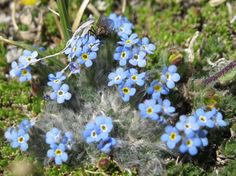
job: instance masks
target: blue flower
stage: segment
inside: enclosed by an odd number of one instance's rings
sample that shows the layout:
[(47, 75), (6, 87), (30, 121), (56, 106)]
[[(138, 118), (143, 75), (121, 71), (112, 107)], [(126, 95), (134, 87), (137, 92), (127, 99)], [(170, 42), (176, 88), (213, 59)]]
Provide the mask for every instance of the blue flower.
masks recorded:
[(51, 130), (46, 133), (46, 142), (48, 145), (49, 143), (51, 147), (52, 145), (60, 143), (60, 142), (62, 139), (62, 133), (59, 129), (55, 128), (52, 128)]
[(101, 140), (100, 136), (101, 137), (100, 135), (99, 137), (100, 130), (100, 126), (99, 128), (96, 124), (92, 123), (88, 123), (85, 128), (84, 132), (83, 133), (84, 138), (85, 138), (87, 143), (97, 142)]
[(8, 142), (9, 140), (9, 142), (14, 141), (12, 140), (16, 137), (14, 136), (17, 136), (17, 132), (15, 128), (8, 128), (4, 135)]
[(124, 34), (129, 35), (132, 33), (132, 27), (133, 29), (132, 25), (133, 27), (132, 23), (124, 23), (118, 27), (117, 32), (118, 30), (118, 35), (120, 36)]
[(112, 147), (116, 145), (116, 140), (113, 138), (110, 137), (105, 140), (100, 141), (100, 142), (97, 147), (103, 152), (105, 153), (109, 153), (111, 151)]
[(156, 46), (153, 44), (149, 43), (149, 39), (147, 37), (143, 37), (140, 43), (140, 49), (145, 52), (149, 54), (153, 54), (155, 49), (156, 49)]
[(80, 38), (77, 39), (72, 41), (71, 45), (63, 52), (67, 55), (68, 55), (68, 58), (71, 59), (75, 57), (77, 55), (81, 53), (82, 49), (82, 39)]
[(201, 145), (201, 140), (193, 135), (195, 134), (193, 133), (189, 133), (182, 141), (182, 143), (179, 148), (180, 152), (183, 153), (187, 152), (188, 151), (190, 155), (194, 156), (195, 155), (198, 153), (197, 147), (200, 147)]
[(116, 71), (109, 74), (108, 77), (110, 81), (109, 80), (108, 86), (113, 86), (111, 85), (117, 84), (117, 85), (122, 83), (122, 82), (127, 76), (127, 72), (124, 71), (122, 67), (121, 69), (120, 67), (116, 69)]
[(15, 62), (12, 62), (11, 66), (12, 68), (10, 72), (10, 76), (13, 77), (19, 77), (19, 81), (22, 82), (31, 80), (32, 77), (30, 73), (30, 67), (23, 68), (25, 67), (21, 64), (18, 65), (17, 62), (13, 61)]
[(64, 144), (60, 144), (58, 145), (54, 144), (47, 152), (47, 157), (52, 158), (50, 159), (54, 158), (55, 160), (56, 165), (60, 165), (63, 163), (61, 162), (66, 162), (68, 159), (68, 155), (65, 151), (65, 146)]
[(50, 94), (50, 98), (53, 100), (54, 100), (58, 101), (56, 102), (60, 104), (65, 102), (65, 100), (70, 100), (71, 96), (71, 93), (68, 92), (69, 88), (70, 87), (66, 84), (63, 84), (60, 88), (53, 90), (55, 91)]
[(140, 50), (139, 47), (134, 47), (132, 50), (132, 57), (129, 61), (130, 64), (134, 66), (142, 67), (146, 66), (146, 58), (145, 60), (146, 53)]
[(157, 104), (156, 105), (156, 100), (152, 99), (148, 100), (145, 100), (144, 103), (140, 103), (138, 109), (139, 107), (140, 114), (142, 118), (149, 118), (153, 120), (158, 120), (159, 116), (158, 113), (161, 112), (161, 106)]
[(128, 81), (126, 83), (119, 85), (118, 90), (121, 96), (123, 101), (126, 102), (128, 102), (131, 96), (134, 96), (135, 92), (136, 94), (136, 89), (132, 87), (131, 83)]
[(216, 112), (211, 111), (205, 112), (202, 108), (198, 108), (200, 109), (197, 109), (195, 113), (195, 117), (197, 118), (198, 122), (199, 125), (204, 127), (205, 126), (211, 128), (213, 128), (215, 124), (214, 123), (212, 119), (215, 113)]
[(173, 112), (174, 114), (175, 110), (175, 109), (172, 105), (171, 107), (171, 102), (167, 99), (161, 100), (163, 99), (158, 99), (158, 103), (162, 108), (162, 112), (164, 115), (168, 115), (171, 116)]
[(215, 124), (221, 127), (223, 127), (227, 126), (227, 124), (223, 119), (222, 113), (218, 112), (217, 113), (214, 118), (215, 122)]
[(117, 46), (114, 56), (114, 60), (120, 61), (119, 62), (120, 66), (123, 66), (127, 64), (127, 60), (128, 60), (132, 57), (132, 53), (131, 50), (121, 46), (119, 46), (118, 48)]
[(99, 129), (99, 135), (98, 133), (99, 138), (103, 139), (101, 140), (106, 140), (104, 139), (108, 138), (108, 136), (112, 129), (113, 128), (112, 119), (109, 117), (98, 116), (97, 118), (96, 116), (95, 123), (96, 125)]
[(88, 45), (88, 46), (91, 51), (98, 51), (99, 50), (100, 40), (95, 38), (94, 36), (90, 35), (85, 35), (84, 38), (85, 39), (88, 41), (84, 44)]
[(76, 62), (70, 62), (69, 68), (71, 72), (71, 73), (75, 74), (79, 74), (80, 72), (80, 68), (81, 70), (80, 66), (81, 65)]
[(37, 61), (36, 56), (37, 58), (38, 54), (37, 51), (33, 51), (33, 52), (26, 50), (24, 50), (23, 53), (24, 54), (19, 57), (19, 63), (20, 63), (25, 67)]
[(64, 135), (63, 140), (62, 138), (62, 143), (65, 145), (66, 149), (71, 150), (73, 145), (74, 145), (75, 141), (74, 140), (74, 136), (72, 132), (66, 132)]
[(131, 82), (131, 84), (136, 84), (140, 86), (143, 86), (145, 82), (145, 72), (138, 74), (138, 71), (136, 69), (132, 68), (129, 70), (128, 77), (129, 79), (127, 80)]
[(199, 130), (196, 132), (196, 136), (201, 140), (201, 146), (205, 147), (206, 146), (208, 145), (208, 141), (207, 134), (208, 134), (207, 130)]
[(161, 95), (167, 95), (169, 93), (169, 89), (162, 84), (163, 83), (156, 81), (158, 80), (154, 80), (154, 82), (153, 80), (150, 86), (147, 90), (147, 93), (152, 95), (153, 100), (154, 99), (157, 99), (161, 97)]
[(191, 133), (191, 132), (199, 130), (199, 127), (200, 129), (198, 122), (197, 124), (197, 120), (195, 116), (186, 117), (185, 115), (181, 115), (180, 117), (180, 121), (176, 123), (176, 128), (181, 131), (184, 131), (186, 135)]
[(18, 129), (22, 129), (26, 132), (27, 132), (32, 128), (33, 124), (27, 119), (23, 119), (21, 123), (20, 123), (18, 127), (20, 128)]
[(48, 75), (49, 83), (48, 81), (47, 85), (52, 87), (54, 90), (59, 88), (60, 87), (62, 83), (66, 78), (63, 74), (62, 72), (57, 72), (55, 75), (51, 74)]
[(82, 52), (77, 55), (78, 59), (77, 60), (79, 64), (85, 64), (86, 67), (91, 67), (93, 63), (92, 60), (96, 59), (97, 55), (97, 53), (93, 51), (91, 52), (89, 47), (87, 46), (89, 45), (84, 45), (86, 46), (83, 46)]
[(126, 34), (124, 34), (120, 35), (121, 41), (118, 42), (118, 44), (125, 46), (123, 47), (127, 47), (129, 48), (138, 43), (139, 39), (137, 34), (134, 33), (129, 36)]
[(29, 140), (29, 136), (28, 133), (24, 132), (26, 131), (22, 129), (19, 129), (17, 132), (15, 129), (11, 128), (10, 130), (9, 128), (5, 134), (6, 139), (10, 142), (11, 142), (11, 147), (15, 148), (19, 147), (22, 151), (26, 151), (28, 148), (28, 146), (27, 141)]
[(167, 147), (170, 149), (174, 149), (176, 145), (181, 139), (181, 137), (178, 132), (176, 128), (172, 126), (168, 125), (167, 127), (166, 125), (165, 132), (166, 133), (161, 136), (161, 141), (165, 142), (167, 143)]
[(165, 67), (164, 68), (162, 72), (161, 79), (165, 84), (166, 82), (166, 84), (169, 89), (173, 89), (175, 86), (175, 82), (178, 82), (180, 80), (180, 76), (177, 72), (176, 74), (177, 68), (175, 65), (170, 65), (172, 66), (167, 67), (169, 68)]

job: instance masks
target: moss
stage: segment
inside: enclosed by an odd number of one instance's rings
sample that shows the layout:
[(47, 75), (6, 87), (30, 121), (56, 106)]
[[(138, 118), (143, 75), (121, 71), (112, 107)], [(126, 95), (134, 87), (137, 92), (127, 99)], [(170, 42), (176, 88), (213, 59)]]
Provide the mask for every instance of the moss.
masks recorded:
[(223, 149), (222, 150), (223, 154), (227, 157), (234, 158), (236, 157), (236, 141), (234, 139), (230, 139), (232, 140), (227, 141)]

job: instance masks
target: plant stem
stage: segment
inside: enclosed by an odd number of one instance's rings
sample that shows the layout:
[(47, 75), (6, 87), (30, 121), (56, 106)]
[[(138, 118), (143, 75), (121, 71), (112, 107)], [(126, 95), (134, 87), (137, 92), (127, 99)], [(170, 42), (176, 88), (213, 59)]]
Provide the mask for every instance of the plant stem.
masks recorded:
[(11, 45), (18, 46), (18, 47), (26, 49), (32, 51), (36, 51), (40, 54), (38, 55), (45, 56), (45, 53), (39, 50), (31, 45), (26, 44), (22, 42), (10, 40), (11, 39), (7, 39), (2, 36), (0, 36), (0, 41), (4, 42)]
[(58, 9), (60, 16), (60, 20), (62, 29), (64, 36), (64, 38), (67, 42), (70, 39), (71, 35), (71, 27), (68, 16), (67, 9), (66, 0), (57, 0)]

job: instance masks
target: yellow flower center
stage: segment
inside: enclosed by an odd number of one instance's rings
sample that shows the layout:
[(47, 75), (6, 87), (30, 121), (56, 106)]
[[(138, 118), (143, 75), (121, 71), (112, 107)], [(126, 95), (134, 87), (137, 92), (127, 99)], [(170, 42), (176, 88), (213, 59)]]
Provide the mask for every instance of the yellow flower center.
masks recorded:
[(192, 145), (192, 139), (191, 141), (190, 139), (186, 141), (186, 145), (189, 147), (193, 146)]
[(171, 74), (169, 73), (170, 72), (166, 73), (166, 78), (169, 80), (171, 78)]
[(22, 75), (25, 76), (28, 74), (28, 71), (24, 69), (22, 71)]
[(130, 44), (131, 42), (131, 40), (126, 40), (126, 44)]
[(131, 79), (133, 80), (137, 80), (137, 76), (136, 75), (132, 75)]
[(145, 51), (147, 49), (146, 45), (142, 45), (142, 47)]
[(138, 60), (139, 59), (138, 54), (135, 54), (134, 57), (135, 60)]
[(88, 54), (87, 53), (83, 53), (82, 56), (83, 61), (84, 60), (88, 60)]
[(128, 87), (124, 87), (122, 90), (124, 94), (129, 94), (130, 91)]
[(186, 123), (185, 126), (187, 129), (191, 128), (191, 125), (188, 123)]
[(152, 107), (148, 107), (146, 110), (147, 114), (152, 114), (153, 112), (153, 108)]
[(61, 90), (59, 90), (57, 93), (58, 96), (61, 96), (65, 93)]
[(18, 141), (19, 143), (23, 143), (24, 142), (24, 138), (21, 136), (22, 137), (18, 137)]
[(157, 85), (155, 85), (154, 88), (154, 90), (160, 92), (162, 88), (161, 86)]
[(27, 61), (29, 62), (33, 59), (31, 57), (27, 57)]
[(176, 134), (175, 132), (171, 132), (170, 136), (168, 137), (172, 140), (175, 140), (177, 135)]
[(73, 47), (72, 51), (73, 49), (74, 53), (77, 49), (77, 47)]
[(104, 132), (108, 131), (107, 130), (107, 126), (105, 124), (101, 124), (103, 125), (100, 125), (100, 129)]
[(199, 117), (200, 121), (205, 122), (206, 122), (206, 117), (205, 116), (201, 116)]
[(55, 155), (57, 155), (57, 156), (62, 154), (62, 150), (60, 149), (56, 149), (55, 151)]
[(124, 31), (123, 27), (120, 27), (119, 29), (122, 33)]
[(116, 81), (120, 80), (121, 77), (120, 76), (116, 76), (115, 79)]
[(90, 135), (91, 135), (92, 138), (96, 138), (97, 136), (97, 134), (95, 130), (93, 130)]
[(53, 83), (59, 83), (59, 80), (57, 79), (53, 81), (55, 82)]
[(121, 55), (122, 58), (125, 58), (126, 56), (126, 52), (122, 52)]

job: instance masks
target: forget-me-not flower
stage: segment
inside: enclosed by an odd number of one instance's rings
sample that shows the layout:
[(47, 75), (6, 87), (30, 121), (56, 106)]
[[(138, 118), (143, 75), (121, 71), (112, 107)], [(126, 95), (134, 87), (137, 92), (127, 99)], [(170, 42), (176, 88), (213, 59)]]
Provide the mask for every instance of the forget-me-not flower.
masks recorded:
[(198, 121), (197, 122), (199, 125), (204, 127), (205, 126), (211, 128), (213, 128), (215, 124), (214, 125), (213, 119), (213, 115), (214, 117), (215, 112), (211, 111), (206, 112), (202, 109), (204, 108), (201, 108), (197, 109), (195, 113), (195, 117), (196, 117)]
[(92, 61), (95, 59), (96, 59), (97, 55), (97, 53), (93, 51), (90, 51), (90, 47), (89, 49), (88, 45), (84, 45), (82, 51), (82, 52), (77, 55), (78, 59), (77, 60), (79, 64), (83, 64), (87, 67), (91, 67), (93, 63)]
[(157, 104), (156, 105), (156, 100), (152, 99), (148, 100), (145, 100), (144, 103), (140, 103), (138, 107), (140, 112), (141, 117), (144, 118), (149, 118), (153, 120), (158, 120), (159, 116), (158, 113), (161, 112), (161, 106)]
[(55, 74), (50, 74), (48, 75), (49, 83), (48, 81), (47, 85), (52, 87), (54, 90), (59, 88), (60, 87), (62, 83), (66, 78), (63, 74), (63, 72), (58, 72), (54, 75)]
[(99, 135), (98, 133), (99, 138), (103, 139), (101, 140), (106, 140), (104, 139), (108, 138), (108, 136), (112, 129), (113, 128), (112, 119), (109, 117), (98, 116), (97, 118), (96, 116), (95, 123), (98, 128), (99, 126), (100, 131), (99, 129)]
[(158, 80), (155, 80), (151, 82), (150, 86), (147, 90), (147, 93), (150, 94), (151, 94), (153, 99), (157, 99), (161, 97), (161, 95), (167, 95), (169, 93), (169, 89), (162, 84), (163, 83), (156, 81)]
[(168, 68), (166, 67), (164, 67), (162, 72), (161, 79), (165, 84), (166, 82), (166, 84), (169, 89), (173, 89), (175, 87), (175, 83), (179, 81), (180, 79), (180, 75), (175, 71), (177, 71), (177, 67), (174, 65), (169, 66)]
[(128, 60), (132, 57), (132, 53), (130, 49), (120, 46), (119, 45), (116, 49), (115, 53), (113, 57), (115, 58), (113, 59), (119, 61), (120, 66), (123, 66), (127, 64), (127, 60)]
[(128, 75), (128, 81), (132, 84), (136, 84), (140, 86), (143, 86), (145, 82), (145, 72), (139, 74), (137, 70), (133, 68), (131, 68), (130, 70), (129, 68)]
[(187, 134), (188, 134), (194, 131), (200, 130), (198, 129), (200, 128), (198, 122), (197, 124), (197, 120), (195, 116), (191, 116), (187, 117), (185, 115), (181, 115), (180, 118), (179, 122), (176, 123), (176, 128), (181, 131), (184, 131), (186, 135)]
[(125, 71), (124, 70), (124, 69), (120, 67), (116, 69), (116, 71), (109, 74), (108, 77), (110, 81), (109, 80), (108, 86), (111, 86), (115, 84), (117, 85), (122, 83), (123, 81), (127, 76), (127, 72)]
[(47, 157), (52, 158), (50, 159), (54, 158), (56, 165), (60, 165), (63, 163), (61, 162), (66, 162), (68, 158), (68, 154), (65, 151), (66, 148), (64, 144), (61, 144), (57, 145), (55, 144), (50, 147), (52, 148), (47, 151)]
[(101, 140), (101, 136), (99, 136), (100, 131), (100, 127), (99, 127), (94, 123), (88, 123), (86, 126), (84, 132), (83, 130), (83, 135), (86, 140), (87, 143), (97, 142)]
[(170, 149), (174, 149), (176, 145), (181, 139), (181, 137), (178, 132), (176, 128), (172, 126), (169, 125), (165, 127), (165, 134), (162, 135), (161, 138), (162, 141), (167, 143), (167, 147)]
[(156, 46), (154, 44), (150, 43), (148, 38), (147, 37), (143, 37), (140, 43), (140, 49), (145, 52), (149, 54), (153, 54), (155, 49), (156, 49)]
[(53, 90), (55, 91), (50, 94), (50, 98), (53, 100), (54, 100), (58, 101), (56, 102), (60, 104), (65, 102), (65, 100), (70, 100), (71, 96), (71, 93), (68, 92), (69, 88), (70, 87), (66, 84), (63, 84), (60, 88)]
[(128, 102), (131, 96), (134, 96), (135, 92), (136, 94), (136, 90), (133, 86), (132, 88), (132, 84), (128, 81), (125, 82), (125, 83), (118, 86), (118, 90), (121, 96), (123, 101), (126, 102)]
[(129, 61), (130, 64), (134, 66), (142, 67), (146, 66), (146, 60), (145, 55), (146, 57), (146, 53), (140, 50), (139, 47), (138, 48), (137, 46), (133, 48), (132, 51), (133, 55), (132, 53), (132, 57)]
[(162, 99), (159, 98), (158, 100), (158, 104), (162, 107), (162, 112), (164, 115), (168, 115), (171, 116), (173, 112), (174, 114), (175, 111), (175, 107), (171, 106), (171, 102), (167, 99), (162, 100)]
[(38, 52), (36, 51), (31, 52), (31, 51), (28, 50), (24, 50), (23, 53), (19, 58), (19, 63), (20, 63), (25, 67), (37, 61)]
[(190, 155), (194, 156), (195, 155), (199, 152), (198, 151), (197, 147), (200, 147), (201, 145), (201, 140), (194, 135), (194, 133), (189, 133), (182, 141), (182, 143), (179, 148), (179, 151), (182, 153), (184, 153), (188, 151)]
[(129, 36), (126, 34), (124, 34), (120, 35), (121, 41), (118, 42), (118, 44), (123, 45), (121, 46), (127, 47), (129, 48), (138, 43), (139, 39), (137, 34), (135, 33), (134, 33)]
[(52, 128), (51, 130), (46, 133), (46, 142), (48, 145), (49, 143), (51, 147), (53, 144), (57, 144), (60, 143), (60, 142), (62, 138), (62, 133), (59, 129), (55, 128)]
[(28, 145), (27, 142), (29, 139), (29, 134), (24, 131), (26, 130), (20, 129), (18, 131), (12, 130), (8, 131), (5, 133), (5, 137), (9, 140), (10, 143), (11, 141), (11, 147), (15, 148), (19, 147), (22, 151), (26, 151), (28, 149)]

